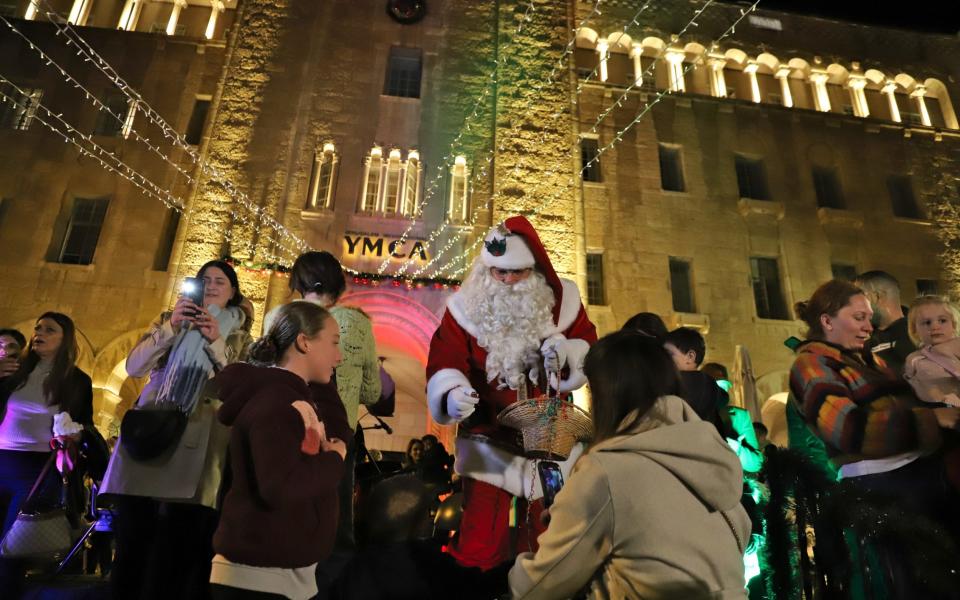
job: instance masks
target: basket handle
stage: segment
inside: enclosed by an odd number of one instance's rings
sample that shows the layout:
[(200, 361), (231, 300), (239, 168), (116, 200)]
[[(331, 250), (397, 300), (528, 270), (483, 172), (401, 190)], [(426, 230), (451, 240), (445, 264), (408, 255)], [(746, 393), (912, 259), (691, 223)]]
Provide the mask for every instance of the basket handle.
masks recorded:
[(551, 381), (551, 375), (554, 376), (558, 386), (559, 385), (560, 377), (559, 368), (553, 369), (548, 369), (545, 364), (545, 358), (541, 355), (541, 360), (538, 366), (538, 376), (542, 378), (546, 395), (548, 399), (557, 399), (559, 396), (559, 390), (552, 387), (550, 383)]

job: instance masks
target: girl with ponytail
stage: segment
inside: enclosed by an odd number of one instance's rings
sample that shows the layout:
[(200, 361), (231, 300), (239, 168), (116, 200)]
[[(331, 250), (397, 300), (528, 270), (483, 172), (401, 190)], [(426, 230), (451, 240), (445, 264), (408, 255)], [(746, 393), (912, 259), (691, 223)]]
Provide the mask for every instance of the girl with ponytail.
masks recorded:
[(311, 395), (310, 384), (328, 384), (340, 360), (339, 329), (327, 310), (310, 302), (296, 302), (282, 306), (274, 315), (269, 331), (250, 348), (250, 357), (259, 364), (238, 363), (227, 367), (217, 377), (223, 404), (218, 413), (219, 422), (231, 428), (229, 466), (232, 483), (224, 495), (220, 521), (214, 539), (215, 554), (210, 578), (213, 599), (284, 597), (304, 600), (317, 594), (315, 572), (317, 563), (327, 558), (333, 548), (338, 516), (337, 488), (344, 471), (345, 442), (329, 435)]

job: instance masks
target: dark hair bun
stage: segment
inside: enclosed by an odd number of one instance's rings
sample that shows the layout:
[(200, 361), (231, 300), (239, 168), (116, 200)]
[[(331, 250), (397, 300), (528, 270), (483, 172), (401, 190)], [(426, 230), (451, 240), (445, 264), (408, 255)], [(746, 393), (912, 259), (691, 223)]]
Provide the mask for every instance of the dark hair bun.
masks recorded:
[(808, 312), (809, 306), (809, 301), (799, 301), (795, 303), (794, 308), (795, 313), (798, 319), (805, 321), (807, 320), (806, 317)]
[(249, 352), (249, 358), (255, 362), (265, 364), (275, 364), (278, 359), (279, 350), (271, 336), (267, 335), (252, 343)]

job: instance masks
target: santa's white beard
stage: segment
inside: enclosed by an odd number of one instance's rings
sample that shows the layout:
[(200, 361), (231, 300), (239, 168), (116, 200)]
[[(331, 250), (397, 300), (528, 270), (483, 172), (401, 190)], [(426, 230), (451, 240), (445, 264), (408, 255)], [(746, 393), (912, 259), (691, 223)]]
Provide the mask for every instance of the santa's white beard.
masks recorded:
[(490, 268), (478, 261), (460, 289), (465, 313), (478, 332), (477, 343), (487, 351), (486, 367), (487, 381), (499, 380), (499, 387), (518, 388), (527, 372), (534, 371), (533, 381), (539, 362), (539, 350), (545, 333), (553, 324), (552, 313), (556, 297), (542, 274), (535, 271), (527, 278), (511, 285), (497, 281), (490, 272)]

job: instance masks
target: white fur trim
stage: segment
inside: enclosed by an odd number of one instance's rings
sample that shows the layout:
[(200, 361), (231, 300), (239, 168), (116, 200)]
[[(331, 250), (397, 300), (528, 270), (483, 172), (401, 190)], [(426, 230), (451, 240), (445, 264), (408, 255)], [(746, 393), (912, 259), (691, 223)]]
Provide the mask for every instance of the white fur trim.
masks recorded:
[(438, 370), (427, 382), (427, 391), (428, 407), (433, 418), (438, 424), (445, 425), (454, 423), (455, 419), (446, 414), (443, 404), (449, 391), (457, 387), (472, 387), (467, 377), (460, 370), (449, 368)]
[[(531, 483), (533, 491), (532, 500), (543, 498), (543, 491), (536, 469), (536, 461), (512, 454), (493, 445), (470, 439), (457, 437), (456, 442), (456, 458), (455, 469), (457, 473), (502, 489), (515, 496), (527, 498), (531, 491)], [(559, 463), (565, 481), (568, 480), (574, 465), (583, 452), (583, 444), (576, 444), (567, 460)]]
[[(488, 252), (485, 243), (481, 250), (481, 260), (486, 266), (507, 269), (523, 269), (535, 266), (536, 259), (522, 236), (518, 235), (509, 235), (505, 237), (506, 243), (506, 252), (500, 256), (494, 256)], [(495, 230), (485, 238), (485, 242), (495, 239), (505, 239)]]
[[(541, 334), (544, 339), (560, 334), (572, 325), (578, 316), (582, 304), (577, 284), (570, 280), (561, 279), (562, 289), (561, 307), (557, 326), (552, 326)], [(476, 338), (479, 332), (473, 323), (467, 318), (459, 291), (450, 296), (447, 302), (447, 307), (456, 322), (472, 336)]]

